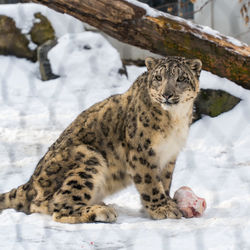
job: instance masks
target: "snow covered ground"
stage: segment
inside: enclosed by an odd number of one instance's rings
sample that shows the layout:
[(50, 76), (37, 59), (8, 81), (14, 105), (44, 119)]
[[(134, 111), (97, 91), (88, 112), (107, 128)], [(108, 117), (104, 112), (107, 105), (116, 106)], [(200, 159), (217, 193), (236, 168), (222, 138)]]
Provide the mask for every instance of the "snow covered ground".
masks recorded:
[[(234, 109), (215, 118), (204, 117), (192, 126), (187, 144), (178, 159), (172, 187), (172, 193), (181, 186), (186, 185), (192, 188), (196, 194), (206, 199), (208, 206), (203, 218), (153, 221), (142, 212), (138, 194), (133, 186), (106, 199), (106, 203), (113, 203), (119, 214), (118, 222), (112, 224), (88, 224), (68, 225), (54, 222), (50, 216), (37, 214), (27, 215), (15, 211), (11, 209), (3, 211), (0, 215), (0, 250), (42, 249), (50, 250), (97, 249), (166, 249), (170, 250), (201, 249), (225, 250), (232, 249), (250, 249), (250, 91), (244, 89), (226, 79), (220, 78), (206, 71), (202, 71), (200, 83), (203, 88), (222, 89), (243, 99)], [(66, 126), (83, 110), (112, 94), (124, 92), (145, 68), (127, 67), (129, 78), (119, 75), (118, 71), (122, 64), (117, 51), (100, 35), (90, 32), (83, 32), (82, 27), (67, 32), (60, 27), (66, 27), (66, 23), (73, 23), (67, 27), (76, 27), (77, 20), (36, 5), (27, 5), (21, 8), (26, 17), (19, 23), (20, 27), (29, 27), (25, 20), (33, 20), (28, 16), (39, 9), (49, 16), (60, 18), (59, 44), (50, 52), (49, 56), (53, 66), (53, 72), (62, 76), (58, 79), (45, 82), (40, 81), (38, 65), (23, 59), (0, 56), (0, 192), (5, 192), (27, 181), (32, 173), (37, 162)], [(0, 14), (9, 13), (17, 19), (19, 5), (0, 6)]]

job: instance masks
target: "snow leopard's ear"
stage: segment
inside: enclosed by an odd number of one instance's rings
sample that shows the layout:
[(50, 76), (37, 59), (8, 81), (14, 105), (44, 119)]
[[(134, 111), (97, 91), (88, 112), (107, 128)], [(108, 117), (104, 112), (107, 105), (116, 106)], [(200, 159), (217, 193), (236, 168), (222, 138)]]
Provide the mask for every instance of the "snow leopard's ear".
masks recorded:
[(188, 62), (187, 63), (192, 71), (194, 72), (197, 78), (199, 78), (202, 67), (202, 62), (198, 59), (191, 59), (186, 61)]
[(151, 57), (147, 57), (145, 60), (145, 64), (147, 68), (148, 71), (152, 70), (156, 65), (156, 59), (155, 59)]

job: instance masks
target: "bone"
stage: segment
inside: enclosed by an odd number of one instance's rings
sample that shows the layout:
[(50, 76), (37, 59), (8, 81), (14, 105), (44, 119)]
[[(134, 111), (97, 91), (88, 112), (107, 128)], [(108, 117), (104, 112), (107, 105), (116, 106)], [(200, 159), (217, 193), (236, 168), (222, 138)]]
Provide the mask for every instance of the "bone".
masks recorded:
[(189, 187), (183, 186), (176, 191), (174, 195), (174, 201), (175, 199), (179, 208), (183, 214), (184, 217), (188, 218), (197, 217), (201, 217), (203, 214), (206, 208), (206, 203), (205, 199), (197, 196), (195, 194)]

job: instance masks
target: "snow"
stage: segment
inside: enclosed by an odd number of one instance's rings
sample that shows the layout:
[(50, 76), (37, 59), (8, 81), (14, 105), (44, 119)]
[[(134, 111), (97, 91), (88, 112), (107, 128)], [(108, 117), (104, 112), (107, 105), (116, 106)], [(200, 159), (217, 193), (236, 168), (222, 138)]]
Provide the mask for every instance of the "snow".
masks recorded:
[(82, 32), (84, 29), (83, 23), (80, 21), (68, 15), (57, 12), (42, 5), (29, 3), (27, 4), (1, 4), (0, 9), (0, 15), (5, 15), (10, 17), (14, 19), (18, 28), (22, 30), (22, 33), (27, 34), (30, 30), (34, 23), (40, 21), (34, 17), (35, 13), (39, 12), (46, 16), (50, 21), (55, 30), (57, 38), (67, 33), (75, 33)]
[(160, 12), (155, 9), (150, 7), (150, 6), (145, 3), (135, 0), (125, 0), (125, 1), (137, 6), (145, 10), (146, 11), (146, 15), (154, 17), (156, 17), (162, 14), (164, 12)]
[[(192, 125), (187, 144), (178, 159), (172, 186), (171, 195), (181, 186), (190, 186), (197, 195), (206, 199), (207, 209), (201, 218), (153, 221), (142, 211), (138, 193), (132, 186), (106, 199), (105, 202), (113, 204), (119, 215), (117, 222), (112, 224), (84, 224), (72, 225), (55, 223), (50, 216), (38, 214), (25, 215), (12, 209), (4, 210), (0, 215), (0, 250), (16, 249), (52, 249), (115, 249), (211, 249), (250, 249), (250, 153), (250, 91), (245, 89), (226, 79), (223, 79), (203, 70), (200, 81), (203, 88), (221, 89), (243, 99), (234, 109), (215, 118), (204, 117)], [(63, 130), (81, 111), (113, 94), (125, 92), (137, 76), (146, 69), (133, 66), (127, 67), (129, 78), (117, 73), (122, 64), (118, 53), (101, 35), (90, 32), (67, 32), (67, 28), (75, 25), (75, 20), (65, 15), (57, 14), (39, 5), (24, 5), (27, 7), (0, 5), (0, 12), (17, 17), (21, 7), (26, 17), (19, 21), (19, 27), (29, 27), (34, 11), (43, 11), (56, 22), (57, 18), (64, 24), (70, 20), (68, 27), (57, 26), (60, 34), (59, 44), (48, 54), (53, 66), (54, 73), (59, 74), (60, 78), (46, 82), (40, 80), (38, 64), (13, 57), (0, 56), (0, 173), (0, 192), (5, 192), (27, 181), (32, 173), (37, 162)]]
[(210, 27), (206, 26), (202, 26), (202, 31), (206, 33), (215, 37), (220, 38), (220, 33), (219, 32), (215, 30)]
[(229, 36), (227, 36), (227, 38), (228, 42), (229, 42), (235, 45), (240, 47), (245, 46), (247, 47), (248, 45), (245, 43), (244, 43), (241, 41), (233, 37)]

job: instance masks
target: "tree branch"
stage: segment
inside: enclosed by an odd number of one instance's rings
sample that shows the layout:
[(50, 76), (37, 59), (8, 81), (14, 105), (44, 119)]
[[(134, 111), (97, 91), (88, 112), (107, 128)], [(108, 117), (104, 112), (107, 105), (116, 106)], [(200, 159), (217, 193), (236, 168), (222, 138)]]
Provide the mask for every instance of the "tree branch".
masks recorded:
[[(204, 69), (222, 77), (225, 77), (250, 90), (250, 47), (240, 42), (229, 37), (224, 36), (208, 28), (193, 24), (181, 18), (172, 16), (150, 8), (136, 1), (132, 0), (124, 1), (126, 0), (70, 0), (32, 0), (32, 2), (43, 4), (59, 12), (66, 13), (103, 31), (109, 35), (123, 42), (143, 48), (164, 56), (176, 55), (191, 58), (198, 58), (202, 60)], [(23, 0), (23, 2), (30, 2), (29, 0)], [(147, 14), (152, 12), (154, 14)]]

